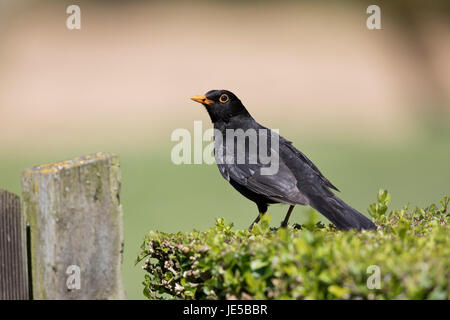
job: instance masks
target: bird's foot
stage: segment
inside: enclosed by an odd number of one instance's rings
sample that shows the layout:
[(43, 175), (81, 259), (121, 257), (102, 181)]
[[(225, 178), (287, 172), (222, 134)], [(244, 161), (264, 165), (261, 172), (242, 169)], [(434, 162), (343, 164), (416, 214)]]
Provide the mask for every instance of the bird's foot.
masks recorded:
[(303, 228), (303, 226), (301, 224), (295, 223), (293, 226), (294, 229), (302, 230)]

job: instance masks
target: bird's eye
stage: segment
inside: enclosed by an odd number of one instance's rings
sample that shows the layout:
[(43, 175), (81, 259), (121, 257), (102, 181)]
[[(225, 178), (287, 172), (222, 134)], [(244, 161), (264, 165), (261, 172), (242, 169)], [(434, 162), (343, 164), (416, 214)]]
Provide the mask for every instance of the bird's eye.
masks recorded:
[(222, 94), (219, 99), (219, 100), (221, 103), (225, 103), (229, 101), (229, 98), (227, 94)]

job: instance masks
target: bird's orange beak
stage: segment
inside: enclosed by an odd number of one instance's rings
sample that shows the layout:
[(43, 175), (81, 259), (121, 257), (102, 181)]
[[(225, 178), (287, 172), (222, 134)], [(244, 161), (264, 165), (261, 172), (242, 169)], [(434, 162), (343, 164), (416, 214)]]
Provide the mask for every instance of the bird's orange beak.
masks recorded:
[(203, 95), (200, 95), (196, 96), (191, 97), (191, 100), (201, 103), (205, 105), (210, 105), (214, 104), (214, 101), (206, 98), (207, 97)]

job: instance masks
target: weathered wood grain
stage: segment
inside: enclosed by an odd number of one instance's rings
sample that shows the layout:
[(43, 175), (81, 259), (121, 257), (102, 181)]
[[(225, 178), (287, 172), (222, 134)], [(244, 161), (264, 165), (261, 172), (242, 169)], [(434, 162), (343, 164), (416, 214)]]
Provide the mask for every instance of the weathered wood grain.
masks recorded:
[(27, 263), (26, 236), (25, 225), (21, 215), (20, 204), (20, 197), (5, 190), (0, 189), (0, 300), (27, 300), (29, 297)]
[[(116, 155), (105, 153), (99, 153), (70, 160), (42, 165), (25, 170), (22, 177), (22, 204), (31, 232), (31, 264), (34, 299), (124, 299), (121, 271), (123, 244), (123, 233), (122, 210), (119, 197), (120, 189), (120, 172), (119, 159)], [(77, 277), (77, 267), (81, 271)], [(80, 286), (77, 290), (78, 278)]]

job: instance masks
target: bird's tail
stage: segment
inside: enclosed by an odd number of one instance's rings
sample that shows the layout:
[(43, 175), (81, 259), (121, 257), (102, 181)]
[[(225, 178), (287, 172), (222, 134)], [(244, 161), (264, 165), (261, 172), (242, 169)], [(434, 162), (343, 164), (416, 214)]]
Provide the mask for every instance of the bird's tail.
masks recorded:
[(338, 229), (343, 230), (355, 229), (359, 231), (367, 229), (370, 230), (376, 230), (376, 225), (372, 221), (356, 210), (351, 207), (342, 200), (333, 194), (332, 196), (326, 197), (322, 197), (315, 199), (311, 199), (311, 206), (322, 214), (332, 222)]

